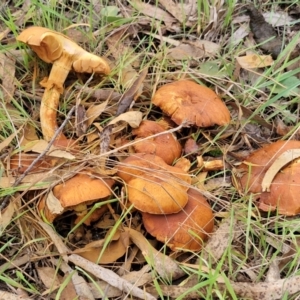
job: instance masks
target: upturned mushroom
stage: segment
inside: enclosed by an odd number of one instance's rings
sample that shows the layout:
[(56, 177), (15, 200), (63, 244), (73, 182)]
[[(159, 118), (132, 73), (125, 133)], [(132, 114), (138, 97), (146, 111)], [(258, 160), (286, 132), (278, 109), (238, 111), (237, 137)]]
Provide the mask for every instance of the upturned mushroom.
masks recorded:
[(172, 120), (178, 125), (189, 126), (194, 125), (201, 127), (207, 127), (215, 125), (227, 125), (230, 121), (230, 115), (229, 111), (218, 95), (213, 90), (189, 80), (181, 80), (167, 84), (158, 89), (153, 98), (152, 103), (161, 108), (164, 113), (171, 117)]
[[(25, 43), (37, 54), (39, 58), (48, 63), (54, 64), (48, 78), (44, 79), (41, 83), (45, 90), (41, 103), (40, 114), (40, 119), (42, 131), (45, 140), (48, 141), (53, 137), (58, 127), (56, 118), (60, 95), (63, 91), (63, 85), (69, 72), (73, 69), (75, 72), (86, 73), (99, 73), (107, 75), (110, 71), (110, 68), (108, 64), (104, 59), (86, 51), (69, 38), (61, 33), (42, 27), (33, 26), (26, 29), (17, 37), (18, 41)], [(62, 133), (59, 138), (64, 139)]]
[[(157, 123), (149, 120), (145, 120), (141, 122), (140, 126), (132, 131), (133, 135), (136, 135), (136, 140), (141, 140), (133, 146), (136, 153), (144, 153), (153, 154), (158, 156), (162, 158), (167, 164), (171, 164), (180, 157), (182, 148), (180, 144), (174, 135), (170, 133), (164, 133), (165, 129)], [(150, 139), (143, 139), (143, 138), (152, 136), (153, 135), (160, 133), (162, 134)]]
[(238, 179), (241, 189), (247, 193), (251, 192), (255, 194), (255, 198), (258, 203), (258, 207), (262, 210), (268, 212), (277, 210), (277, 213), (291, 216), (300, 213), (300, 200), (299, 196), (300, 192), (300, 163), (299, 159), (292, 162), (278, 172), (272, 182), (270, 187), (270, 191), (263, 191), (262, 187), (262, 183), (265, 176), (270, 167), (279, 156), (287, 150), (298, 149), (300, 148), (300, 141), (291, 141), (277, 141), (253, 152), (237, 169), (237, 172), (242, 176)]
[(157, 215), (146, 213), (142, 213), (143, 219), (143, 223), (147, 231), (158, 240), (167, 244), (173, 251), (182, 249), (194, 251), (198, 251), (202, 248), (203, 242), (207, 239), (209, 234), (212, 233), (214, 225), (214, 220), (212, 210), (209, 204), (206, 200), (197, 190), (189, 189), (188, 192), (188, 201), (185, 207), (180, 212), (167, 215)]
[(126, 183), (129, 201), (133, 204), (135, 208), (143, 212), (148, 212), (154, 214), (168, 214), (180, 211), (186, 204), (188, 200), (187, 191), (191, 182), (191, 178), (186, 172), (179, 168), (173, 167), (166, 164), (163, 159), (155, 155), (138, 153), (130, 156), (121, 163), (118, 167), (118, 176), (123, 179)]

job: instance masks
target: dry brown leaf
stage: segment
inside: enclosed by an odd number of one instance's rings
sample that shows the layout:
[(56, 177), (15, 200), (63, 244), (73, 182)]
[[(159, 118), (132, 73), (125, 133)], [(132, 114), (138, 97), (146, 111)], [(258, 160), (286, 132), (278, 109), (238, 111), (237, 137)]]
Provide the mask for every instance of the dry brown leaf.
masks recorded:
[(26, 125), (25, 123), (23, 135), (21, 139), (20, 146), (21, 146), (25, 147), (23, 151), (26, 151), (26, 145), (29, 144), (37, 142), (39, 139), (39, 138), (36, 132), (36, 128), (30, 123), (27, 123)]
[(11, 200), (8, 205), (0, 214), (0, 235), (1, 237), (5, 229), (10, 223), (12, 219), (14, 212), (15, 211), (13, 202)]
[(274, 160), (274, 161), (265, 174), (265, 175), (262, 181), (262, 191), (265, 192), (265, 191), (269, 192), (270, 190), (270, 186), (277, 173), (285, 166), (294, 160), (300, 157), (300, 149), (291, 149), (284, 152)]
[(274, 62), (272, 56), (270, 55), (263, 55), (251, 54), (249, 55), (244, 56), (240, 57), (236, 57), (236, 59), (240, 66), (245, 69), (261, 68), (273, 65)]
[(158, 5), (152, 5), (148, 3), (145, 3), (139, 0), (133, 0), (129, 1), (134, 8), (143, 14), (147, 16), (149, 16), (165, 23), (167, 30), (173, 31), (177, 31), (180, 30), (177, 20), (173, 17), (167, 12), (158, 7)]
[(202, 259), (205, 261), (217, 262), (222, 256), (226, 251), (229, 245), (231, 245), (232, 240), (242, 234), (242, 232), (238, 230), (238, 225), (237, 221), (230, 218), (223, 220), (217, 231), (212, 234), (211, 237), (206, 244), (203, 251)]
[(263, 13), (265, 20), (273, 26), (276, 27), (288, 25), (295, 21), (292, 17), (290, 17), (286, 11), (276, 11), (278, 12), (271, 11), (273, 12), (269, 12)]
[(93, 123), (95, 119), (101, 115), (105, 110), (107, 106), (108, 102), (108, 99), (100, 104), (96, 105), (91, 105), (86, 112), (87, 122), (88, 126), (89, 126)]
[[(54, 174), (49, 175), (47, 171), (46, 173), (31, 174), (26, 176), (25, 177), (22, 181), (22, 183), (17, 187), (18, 191), (34, 190), (38, 190), (47, 188), (50, 184), (56, 181), (57, 179)], [(4, 189), (7, 188), (12, 187), (16, 179), (15, 177), (1, 177), (0, 180), (0, 188)]]
[(46, 288), (51, 289), (51, 291), (55, 290), (55, 289), (59, 288), (61, 283), (59, 279), (59, 276), (54, 268), (50, 267), (37, 267), (36, 269), (38, 273), (39, 278), (45, 286)]
[(127, 111), (127, 109), (132, 105), (130, 104), (134, 101), (142, 94), (143, 90), (143, 82), (145, 78), (148, 73), (148, 68), (144, 68), (136, 79), (125, 93), (124, 93), (119, 102), (118, 107), (116, 114), (116, 116), (118, 116), (123, 113)]
[[(60, 299), (64, 299), (67, 300), (72, 299), (76, 299), (76, 294), (78, 297), (78, 299), (90, 300), (94, 300), (94, 298), (88, 284), (84, 278), (78, 274), (78, 272), (72, 269), (68, 264), (63, 261), (56, 261), (56, 264), (55, 264), (55, 260), (54, 262), (54, 266), (55, 265), (59, 265), (60, 268), (65, 274), (64, 278), (68, 277), (72, 272), (72, 281), (68, 283), (68, 284), (64, 289), (63, 291)], [(62, 283), (64, 280), (63, 278)]]
[(124, 121), (129, 124), (132, 128), (137, 128), (140, 124), (142, 120), (143, 115), (142, 112), (138, 111), (130, 111), (126, 112), (113, 119), (113, 120), (109, 122), (108, 126), (111, 125), (113, 125), (120, 121)]
[(206, 190), (205, 182), (208, 174), (208, 172), (199, 172), (201, 173), (197, 174), (193, 183), (197, 188), (203, 191), (207, 191)]
[(193, 59), (197, 59), (205, 57), (205, 53), (202, 49), (198, 49), (198, 48), (188, 44), (183, 43), (178, 46), (169, 50), (167, 54), (167, 58), (172, 59), (178, 60)]
[(14, 138), (17, 136), (21, 129), (20, 127), (20, 129), (16, 131), (13, 133), (2, 142), (0, 144), (0, 152), (5, 148), (9, 146)]
[(138, 298), (145, 300), (156, 300), (156, 298), (150, 294), (123, 279), (116, 274), (112, 271), (104, 268), (91, 262), (84, 258), (76, 254), (66, 255), (69, 251), (69, 250), (62, 240), (56, 233), (51, 226), (43, 222), (39, 222), (40, 226), (46, 231), (55, 245), (59, 252), (62, 256), (65, 262), (69, 261), (73, 263), (77, 266), (82, 268), (95, 276), (100, 279), (104, 280), (112, 286), (124, 291)]
[[(193, 24), (193, 23), (189, 21), (189, 15), (188, 15), (190, 12), (187, 13), (184, 8), (185, 8), (183, 4), (182, 6), (182, 3), (176, 3), (172, 1), (174, 0), (159, 0), (159, 3), (172, 15), (182, 24), (185, 24), (185, 26), (192, 26)], [(187, 10), (192, 10), (187, 8)]]
[(2, 88), (1, 89), (3, 94), (1, 98), (6, 102), (10, 102), (14, 95), (15, 87), (15, 78), (16, 60), (13, 56), (8, 53), (7, 54), (1, 53), (0, 54), (0, 76), (2, 84)]
[[(0, 291), (0, 299), (11, 300), (29, 300), (32, 298), (28, 297), (20, 297), (20, 295), (15, 294), (8, 292), (4, 291)], [(0, 39), (1, 41), (1, 37)]]
[(232, 45), (236, 45), (240, 43), (249, 33), (249, 26), (244, 24), (241, 24), (238, 28), (233, 34), (230, 40)]
[(175, 261), (168, 256), (163, 254), (162, 252), (157, 251), (141, 233), (137, 231), (132, 229), (126, 228), (125, 230), (129, 232), (129, 236), (132, 241), (142, 252), (143, 256), (147, 257), (146, 261), (150, 261), (153, 265), (155, 270), (162, 278), (169, 279), (175, 279), (182, 276), (183, 272)]
[[(46, 155), (48, 155), (54, 157), (63, 158), (71, 160), (75, 159), (75, 156), (68, 152), (64, 150), (61, 150), (52, 145)], [(43, 153), (46, 149), (48, 146), (48, 142), (44, 140), (39, 140), (38, 142), (34, 144), (31, 148), (31, 151), (38, 153)]]
[(100, 244), (102, 245), (98, 245), (94, 242), (89, 243), (84, 247), (74, 252), (87, 259), (92, 262), (100, 264), (108, 264), (114, 262), (125, 254), (127, 249), (129, 245), (124, 243), (126, 232), (117, 231), (113, 238), (109, 243), (109, 244), (105, 246), (105, 240)]
[(50, 212), (50, 213), (55, 214), (61, 214), (64, 210), (64, 209), (61, 204), (59, 200), (55, 197), (52, 191), (53, 190), (50, 190), (46, 198), (46, 203), (47, 207)]

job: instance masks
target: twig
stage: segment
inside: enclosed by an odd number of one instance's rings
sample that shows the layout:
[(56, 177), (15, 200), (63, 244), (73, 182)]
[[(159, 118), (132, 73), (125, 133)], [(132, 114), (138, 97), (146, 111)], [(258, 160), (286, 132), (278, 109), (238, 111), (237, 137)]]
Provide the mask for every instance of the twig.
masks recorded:
[[(32, 169), (38, 161), (42, 159), (50, 149), (56, 139), (63, 129), (70, 118), (75, 109), (74, 105), (68, 113), (65, 120), (57, 130), (44, 151), (32, 162), (21, 176), (17, 178), (17, 179), (11, 187), (15, 187), (19, 185), (25, 177)], [(10, 197), (10, 195), (6, 195), (8, 196), (5, 196), (1, 204), (0, 205), (0, 211), (2, 211), (8, 204)]]

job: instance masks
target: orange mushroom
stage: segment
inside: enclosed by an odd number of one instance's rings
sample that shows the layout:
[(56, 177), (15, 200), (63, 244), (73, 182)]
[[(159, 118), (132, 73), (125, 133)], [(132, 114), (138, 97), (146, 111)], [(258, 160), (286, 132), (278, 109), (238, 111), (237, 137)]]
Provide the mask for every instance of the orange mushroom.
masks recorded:
[(188, 189), (188, 201), (185, 207), (180, 212), (167, 215), (155, 215), (147, 213), (143, 213), (143, 223), (147, 231), (158, 240), (167, 244), (173, 251), (181, 249), (196, 251), (201, 249), (204, 241), (207, 239), (209, 234), (213, 231), (214, 221), (212, 210), (205, 198), (195, 189)]
[(173, 121), (178, 125), (182, 124), (186, 126), (195, 125), (201, 127), (208, 127), (216, 124), (221, 125), (229, 124), (230, 120), (230, 113), (226, 106), (215, 92), (208, 88), (188, 80), (179, 81), (167, 84), (158, 89), (152, 100), (153, 104), (161, 108), (163, 112), (170, 116)]
[[(153, 154), (158, 156), (162, 158), (167, 164), (171, 164), (180, 157), (182, 148), (180, 144), (172, 133), (163, 133), (165, 131), (164, 127), (153, 121), (145, 120), (141, 122), (140, 126), (132, 131), (133, 135), (136, 135), (139, 140), (141, 141), (133, 146), (136, 153), (144, 153)], [(159, 133), (162, 133), (162, 134), (153, 138), (144, 140), (143, 138)]]
[(114, 183), (114, 179), (106, 178), (96, 177), (91, 174), (78, 174), (65, 182), (54, 187), (53, 190), (44, 201), (43, 200), (38, 209), (43, 210), (49, 221), (53, 221), (55, 217), (67, 210), (73, 210), (80, 216), (87, 214), (87, 206), (99, 200), (103, 200), (112, 194), (111, 188)]
[(239, 180), (241, 186), (244, 191), (255, 193), (259, 208), (264, 211), (272, 211), (277, 210), (279, 214), (290, 215), (294, 215), (300, 213), (300, 200), (299, 196), (300, 192), (300, 165), (299, 160), (294, 161), (287, 166), (283, 168), (276, 175), (270, 186), (270, 192), (263, 192), (262, 187), (262, 183), (266, 173), (275, 160), (284, 152), (291, 149), (300, 149), (300, 141), (291, 141), (277, 141), (253, 152), (237, 169), (238, 173), (243, 174)]
[(124, 160), (118, 167), (118, 176), (124, 180), (127, 184), (128, 196), (129, 201), (133, 204), (135, 208), (141, 211), (156, 214), (166, 214), (178, 212), (186, 205), (188, 199), (187, 192), (191, 179), (187, 173), (181, 169), (167, 165), (161, 157), (149, 154), (143, 154), (139, 153), (131, 156)]
[[(26, 29), (17, 37), (17, 40), (29, 45), (32, 50), (39, 56), (39, 58), (48, 63), (53, 63), (52, 69), (48, 78), (42, 81), (41, 85), (46, 88), (41, 102), (40, 117), (42, 131), (45, 140), (48, 141), (53, 137), (58, 127), (56, 120), (57, 111), (59, 103), (59, 98), (63, 91), (63, 85), (67, 76), (72, 68), (75, 72), (97, 73), (106, 74), (110, 73), (110, 68), (107, 62), (102, 58), (87, 52), (68, 37), (58, 32), (46, 28), (33, 26)], [(65, 139), (63, 135), (58, 138)]]

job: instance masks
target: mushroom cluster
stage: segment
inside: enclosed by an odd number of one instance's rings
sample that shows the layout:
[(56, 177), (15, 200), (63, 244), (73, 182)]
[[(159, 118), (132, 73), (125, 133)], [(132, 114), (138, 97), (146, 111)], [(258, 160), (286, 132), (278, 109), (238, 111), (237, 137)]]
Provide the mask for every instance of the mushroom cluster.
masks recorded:
[[(135, 154), (130, 156), (120, 163), (118, 167), (118, 176), (126, 183), (128, 199), (137, 210), (141, 211), (146, 230), (158, 240), (164, 242), (173, 250), (181, 249), (200, 250), (204, 241), (212, 231), (214, 225), (212, 209), (204, 197), (198, 192), (191, 188), (191, 179), (187, 171), (180, 167), (181, 164), (169, 166), (181, 156), (182, 148), (175, 136), (166, 132), (165, 128), (156, 122), (144, 120), (137, 129), (132, 130), (136, 138), (134, 145)], [(167, 84), (158, 89), (151, 102), (160, 107), (177, 125), (206, 127), (216, 125), (227, 125), (230, 121), (230, 114), (227, 108), (220, 98), (210, 89), (188, 80), (183, 80)]]
[(212, 210), (205, 198), (198, 192), (190, 188), (191, 178), (187, 172), (177, 167), (167, 165), (162, 158), (155, 155), (139, 153), (130, 156), (121, 163), (118, 168), (118, 176), (123, 179), (127, 186), (128, 200), (132, 203), (135, 208), (142, 212), (144, 224), (147, 231), (160, 241), (164, 242), (174, 251), (179, 249), (200, 250), (202, 246), (203, 242), (212, 231), (214, 222)]
[(291, 216), (300, 213), (300, 197), (299, 199), (300, 189), (300, 163), (299, 158), (293, 161), (278, 172), (272, 182), (269, 191), (263, 191), (262, 183), (266, 173), (279, 156), (288, 150), (299, 149), (300, 147), (300, 141), (277, 141), (253, 152), (237, 169), (238, 173), (243, 174), (239, 180), (242, 189), (246, 192), (254, 193), (260, 209), (267, 212), (276, 211), (280, 214)]

